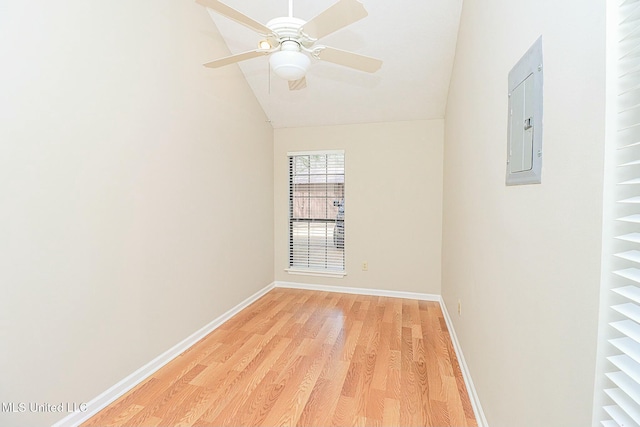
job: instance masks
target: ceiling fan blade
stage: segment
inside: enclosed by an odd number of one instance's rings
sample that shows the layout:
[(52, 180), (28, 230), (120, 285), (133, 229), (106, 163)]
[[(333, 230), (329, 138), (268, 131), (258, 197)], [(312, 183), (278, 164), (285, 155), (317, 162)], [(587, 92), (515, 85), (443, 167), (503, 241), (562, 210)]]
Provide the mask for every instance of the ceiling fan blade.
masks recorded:
[(300, 78), (302, 79), (288, 81), (289, 89), (292, 91), (296, 90), (300, 90), (306, 88), (307, 86), (305, 77)]
[(227, 65), (250, 59), (255, 58), (261, 56), (268, 55), (269, 51), (258, 50), (255, 50), (246, 52), (233, 55), (215, 60), (204, 64), (205, 67), (212, 68), (218, 68)]
[(383, 61), (370, 57), (361, 55), (351, 52), (329, 47), (323, 47), (315, 56), (319, 59), (325, 61), (330, 62), (352, 68), (366, 72), (373, 73), (382, 67)]
[(247, 16), (233, 8), (217, 0), (196, 0), (196, 3), (211, 9), (218, 13), (243, 25), (253, 30), (262, 35), (269, 36), (272, 32), (269, 28)]
[(357, 0), (340, 0), (325, 10), (302, 26), (302, 32), (312, 38), (317, 39), (321, 38), (363, 18), (369, 15), (362, 4)]

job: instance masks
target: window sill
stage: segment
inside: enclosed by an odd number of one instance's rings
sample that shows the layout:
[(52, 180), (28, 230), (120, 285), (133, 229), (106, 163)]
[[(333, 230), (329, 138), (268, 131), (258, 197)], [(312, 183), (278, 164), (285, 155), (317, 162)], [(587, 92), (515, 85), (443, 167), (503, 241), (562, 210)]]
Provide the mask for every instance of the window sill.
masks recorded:
[(346, 271), (336, 271), (334, 272), (330, 271), (310, 270), (300, 269), (288, 268), (284, 270), (290, 274), (297, 275), (316, 276), (323, 277), (327, 277), (342, 278), (347, 275)]

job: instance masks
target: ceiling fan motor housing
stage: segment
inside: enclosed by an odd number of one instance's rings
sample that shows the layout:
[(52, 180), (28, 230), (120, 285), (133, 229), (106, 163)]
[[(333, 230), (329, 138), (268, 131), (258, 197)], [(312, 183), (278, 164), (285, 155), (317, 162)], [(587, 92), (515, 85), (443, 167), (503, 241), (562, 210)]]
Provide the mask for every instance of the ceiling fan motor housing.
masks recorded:
[(301, 30), (306, 21), (293, 17), (279, 17), (269, 21), (266, 25), (271, 30), (273, 34), (268, 37), (269, 40), (274, 42), (272, 46), (276, 47), (286, 40), (291, 40), (295, 41), (300, 45), (306, 48), (310, 47), (315, 41), (304, 34)]

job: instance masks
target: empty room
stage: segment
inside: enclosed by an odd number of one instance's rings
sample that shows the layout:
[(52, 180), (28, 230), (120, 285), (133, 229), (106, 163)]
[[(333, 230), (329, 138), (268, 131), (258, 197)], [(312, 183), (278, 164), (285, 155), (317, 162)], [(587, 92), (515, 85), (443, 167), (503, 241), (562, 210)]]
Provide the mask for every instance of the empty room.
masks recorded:
[(640, 1), (409, 0), (273, 0), (265, 3), (237, 0), (0, 1), (0, 426), (341, 426), (528, 427), (640, 426), (640, 185)]

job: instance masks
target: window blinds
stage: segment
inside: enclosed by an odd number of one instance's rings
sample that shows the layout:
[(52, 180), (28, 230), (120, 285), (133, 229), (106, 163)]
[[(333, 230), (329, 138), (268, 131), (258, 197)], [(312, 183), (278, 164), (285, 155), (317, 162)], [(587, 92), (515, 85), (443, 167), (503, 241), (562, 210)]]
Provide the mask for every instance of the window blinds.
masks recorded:
[(611, 191), (615, 199), (612, 208), (614, 220), (610, 226), (614, 240), (603, 246), (611, 248), (610, 261), (612, 273), (603, 285), (611, 291), (607, 298), (610, 309), (605, 315), (610, 321), (608, 327), (603, 330), (607, 345), (604, 392), (607, 397), (604, 408), (604, 417), (600, 423), (606, 427), (640, 427), (640, 421), (640, 0), (623, 0), (618, 2), (615, 38), (615, 64), (610, 64), (616, 77), (615, 92), (615, 130), (613, 139), (616, 168), (613, 172)]
[(330, 152), (289, 153), (289, 269), (334, 273), (344, 272), (345, 205), (344, 194), (345, 175), (344, 170), (344, 152)]

